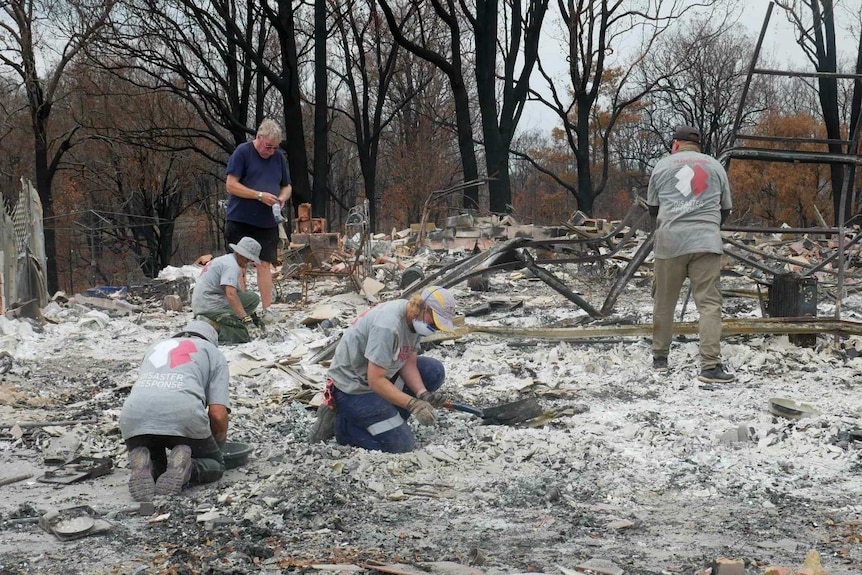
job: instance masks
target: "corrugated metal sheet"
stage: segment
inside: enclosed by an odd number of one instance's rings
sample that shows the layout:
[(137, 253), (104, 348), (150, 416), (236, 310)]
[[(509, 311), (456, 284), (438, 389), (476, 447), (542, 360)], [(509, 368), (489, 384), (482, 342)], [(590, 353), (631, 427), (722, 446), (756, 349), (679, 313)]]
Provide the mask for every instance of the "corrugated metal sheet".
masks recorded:
[(37, 192), (30, 182), (22, 178), (17, 204), (13, 206), (6, 206), (0, 213), (0, 277), (2, 288), (2, 298), (0, 309), (5, 309), (16, 303), (37, 300), (40, 307), (44, 307), (48, 300), (45, 275), (46, 261), (41, 203)]

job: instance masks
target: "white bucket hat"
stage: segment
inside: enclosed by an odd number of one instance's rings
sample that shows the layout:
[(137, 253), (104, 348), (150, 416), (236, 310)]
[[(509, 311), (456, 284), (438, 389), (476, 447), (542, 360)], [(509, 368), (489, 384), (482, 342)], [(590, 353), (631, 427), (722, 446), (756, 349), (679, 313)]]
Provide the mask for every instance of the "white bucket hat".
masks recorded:
[(229, 247), (236, 253), (250, 260), (256, 264), (260, 264), (260, 259), (261, 245), (254, 239), (250, 237), (244, 237), (236, 244), (229, 244)]

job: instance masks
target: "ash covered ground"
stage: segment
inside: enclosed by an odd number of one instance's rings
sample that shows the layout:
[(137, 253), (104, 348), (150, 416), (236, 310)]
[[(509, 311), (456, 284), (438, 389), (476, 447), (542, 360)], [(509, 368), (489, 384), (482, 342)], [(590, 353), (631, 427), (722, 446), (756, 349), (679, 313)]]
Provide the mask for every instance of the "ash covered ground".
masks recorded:
[[(809, 550), (817, 550), (828, 574), (849, 575), (862, 569), (862, 443), (853, 432), (862, 425), (860, 341), (820, 335), (814, 348), (794, 346), (785, 335), (727, 336), (722, 340), (725, 362), (738, 381), (723, 385), (698, 382), (697, 338), (680, 338), (671, 350), (671, 373), (654, 374), (648, 338), (631, 337), (579, 343), (474, 334), (428, 346), (426, 353), (442, 360), (447, 369), (446, 390), (451, 398), (483, 408), (534, 395), (547, 411), (539, 426), (491, 426), (468, 414), (443, 411), (435, 428), (416, 427), (419, 447), (413, 454), (393, 455), (306, 441), (316, 416), (309, 403), (324, 384), (325, 366), (309, 361), (368, 304), (341, 281), (320, 279), (311, 288), (307, 302), (276, 304), (285, 319), (268, 330), (266, 339), (223, 349), (231, 366), (233, 402), (229, 439), (253, 445), (250, 461), (213, 485), (196, 486), (169, 500), (157, 499), (153, 515), (130, 514), (125, 453), (116, 420), (146, 346), (176, 332), (190, 317), (190, 312), (164, 312), (156, 300), (142, 302), (142, 314), (111, 313), (76, 304), (51, 304), (42, 311), (52, 322), (0, 321), (0, 458), (0, 479), (31, 473), (31, 478), (0, 487), (0, 574), (314, 573), (333, 563), (373, 574), (373, 565), (399, 563), (429, 573), (569, 573), (600, 558), (628, 574), (695, 573), (720, 556), (745, 559), (747, 573), (761, 573), (771, 564), (798, 568)], [(587, 324), (585, 313), (543, 283), (523, 273), (492, 275), (488, 292), (471, 292), (464, 283), (451, 289), (464, 310), (490, 300), (512, 302), (466, 322), (515, 327), (545, 327)], [(69, 439), (81, 443), (76, 455), (114, 459), (112, 473), (63, 486), (40, 482), (46, 449)], [(63, 542), (31, 521), (47, 510), (89, 505), (112, 524), (108, 532)], [(627, 324), (652, 321), (648, 275), (634, 278), (617, 304), (613, 318)], [(569, 265), (548, 267), (597, 307), (609, 289), (609, 279)], [(768, 409), (773, 396), (810, 404), (815, 413), (798, 421), (775, 416)], [(724, 318), (760, 318), (757, 299), (725, 298)], [(73, 426), (9, 429), (15, 422), (88, 420)], [(333, 327), (305, 326), (300, 322), (324, 305)], [(843, 301), (842, 318), (859, 319), (862, 297), (852, 295)], [(723, 286), (754, 289), (746, 278), (729, 278)], [(832, 316), (834, 309), (825, 297), (819, 315)], [(745, 441), (727, 439), (742, 428)], [(691, 302), (685, 319), (697, 319)], [(297, 283), (280, 287), (299, 292)]]

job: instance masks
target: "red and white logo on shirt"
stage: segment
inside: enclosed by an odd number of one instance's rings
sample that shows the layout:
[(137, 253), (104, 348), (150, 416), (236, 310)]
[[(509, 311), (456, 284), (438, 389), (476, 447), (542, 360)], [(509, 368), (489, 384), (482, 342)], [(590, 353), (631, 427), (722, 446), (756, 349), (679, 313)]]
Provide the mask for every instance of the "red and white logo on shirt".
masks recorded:
[(156, 345), (148, 360), (154, 367), (160, 368), (168, 364), (171, 370), (179, 366), (192, 361), (190, 355), (198, 351), (197, 347), (193, 341), (188, 339), (180, 340), (169, 340), (161, 342)]
[(693, 193), (696, 198), (698, 196), (708, 189), (708, 174), (701, 166), (697, 165), (693, 167), (686, 165), (679, 170), (675, 176), (677, 180), (676, 188), (683, 196), (687, 198)]

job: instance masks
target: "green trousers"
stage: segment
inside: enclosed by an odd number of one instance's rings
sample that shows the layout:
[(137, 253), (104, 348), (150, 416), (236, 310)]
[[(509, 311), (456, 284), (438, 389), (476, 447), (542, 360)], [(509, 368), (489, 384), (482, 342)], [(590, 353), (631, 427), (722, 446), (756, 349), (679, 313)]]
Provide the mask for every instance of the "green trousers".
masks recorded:
[[(246, 343), (251, 339), (247, 328), (236, 315), (232, 308), (226, 307), (204, 313), (197, 314), (206, 318), (217, 325), (219, 336), (219, 343)], [(246, 315), (249, 315), (255, 311), (261, 299), (257, 293), (249, 291), (237, 293)]]
[(654, 300), (653, 335), (652, 349), (654, 358), (667, 358), (673, 334), (674, 312), (684, 280), (688, 277), (692, 288), (692, 297), (699, 313), (698, 329), (699, 333), (699, 346), (702, 369), (711, 369), (720, 363), (721, 314), (722, 298), (720, 287), (721, 255), (712, 253), (695, 253), (668, 259), (656, 259), (654, 266), (655, 275), (652, 292)]

